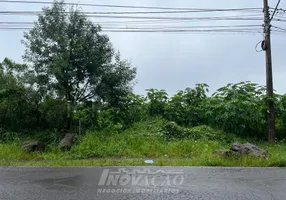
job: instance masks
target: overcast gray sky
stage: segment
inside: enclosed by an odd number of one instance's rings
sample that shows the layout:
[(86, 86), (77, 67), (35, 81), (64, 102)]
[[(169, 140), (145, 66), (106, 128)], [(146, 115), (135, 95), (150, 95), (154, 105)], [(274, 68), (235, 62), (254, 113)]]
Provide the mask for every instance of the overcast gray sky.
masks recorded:
[[(137, 78), (138, 82), (135, 87), (135, 92), (144, 94), (145, 89), (151, 88), (166, 89), (169, 94), (173, 94), (178, 90), (188, 87), (192, 87), (197, 83), (205, 83), (209, 84), (211, 91), (227, 84), (242, 81), (250, 81), (265, 85), (265, 57), (264, 52), (256, 53), (255, 46), (262, 38), (262, 34), (243, 34), (239, 33), (231, 34), (205, 33), (201, 34), (151, 33), (108, 33), (115, 48), (121, 52), (123, 58), (131, 60), (133, 66), (137, 67), (138, 71)], [(263, 0), (175, 0), (81, 0), (79, 1), (66, 1), (70, 2), (106, 4), (172, 7), (213, 8), (232, 8), (255, 7), (262, 7)], [(285, 82), (286, 72), (286, 61), (285, 57), (286, 37), (286, 33), (272, 36), (272, 42), (274, 85), (275, 89), (280, 93), (286, 93), (286, 86)], [(0, 61), (7, 57), (21, 63), (24, 47), (20, 41), (23, 37), (23, 32), (19, 31), (6, 31), (0, 30)], [(43, 5), (0, 3), (0, 10), (32, 10), (39, 11)], [(261, 25), (264, 21), (246, 22), (214, 22), (186, 22), (182, 25), (211, 25), (216, 23), (216, 25), (237, 24), (244, 24), (248, 23)], [(36, 19), (35, 17), (11, 16), (6, 16), (0, 15), (0, 21), (32, 21)], [(83, 11), (134, 11), (136, 10), (113, 8), (83, 7)], [(199, 13), (194, 14), (179, 14), (170, 16), (192, 16), (201, 17), (206, 15)], [(273, 24), (286, 29), (286, 22), (274, 22)], [(269, 0), (270, 7), (275, 7), (277, 0)], [(286, 9), (286, 0), (282, 0), (280, 7)], [(244, 13), (228, 13), (228, 15), (240, 15)], [(113, 19), (101, 19), (101, 21), (116, 21)], [(219, 13), (215, 15), (220, 16), (227, 14), (225, 13)], [(214, 13), (207, 16), (215, 16)]]

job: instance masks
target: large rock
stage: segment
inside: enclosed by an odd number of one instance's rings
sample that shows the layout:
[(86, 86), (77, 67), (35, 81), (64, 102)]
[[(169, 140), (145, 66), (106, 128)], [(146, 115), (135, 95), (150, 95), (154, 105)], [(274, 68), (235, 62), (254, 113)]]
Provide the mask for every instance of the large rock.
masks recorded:
[(230, 150), (238, 153), (244, 155), (249, 155), (257, 157), (261, 157), (265, 158), (269, 156), (269, 152), (268, 151), (258, 147), (256, 145), (249, 143), (243, 144), (236, 142), (237, 143), (233, 143), (230, 149)]
[(69, 133), (67, 133), (63, 139), (61, 141), (59, 145), (59, 146), (61, 149), (62, 150), (70, 150), (74, 143), (74, 140), (75, 134)]
[(218, 156), (226, 157), (230, 157), (237, 156), (246, 155), (263, 158), (267, 158), (270, 155), (268, 151), (260, 148), (253, 144), (249, 143), (243, 144), (236, 142), (234, 143), (233, 143), (230, 149), (231, 150), (220, 150), (214, 151), (214, 154)]
[(26, 141), (23, 143), (23, 147), (24, 151), (28, 152), (30, 152), (28, 153), (37, 151), (41, 152), (44, 152), (46, 147), (46, 146), (43, 142), (35, 141)]

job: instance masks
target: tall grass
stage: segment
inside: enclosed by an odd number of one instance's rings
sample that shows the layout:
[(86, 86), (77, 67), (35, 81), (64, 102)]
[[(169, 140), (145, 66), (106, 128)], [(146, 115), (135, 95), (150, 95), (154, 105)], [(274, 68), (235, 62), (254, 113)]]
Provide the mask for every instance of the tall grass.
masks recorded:
[[(162, 136), (161, 128), (164, 121), (160, 119), (155, 119), (134, 124), (134, 126), (122, 132), (113, 131), (87, 132), (85, 136), (79, 137), (76, 145), (68, 152), (61, 152), (58, 147), (54, 145), (49, 145), (45, 153), (27, 153), (22, 150), (21, 146), (21, 142), (11, 142), (4, 144), (0, 144), (0, 165), (45, 166), (103, 166), (112, 165), (116, 166), (121, 165), (145, 165), (144, 160), (148, 158), (154, 159), (154, 165), (193, 166), (260, 166), (264, 167), (269, 166), (286, 166), (286, 144), (282, 142), (275, 145), (271, 145), (261, 142), (257, 144), (263, 148), (267, 149), (272, 156), (267, 159), (256, 159), (247, 157), (231, 158), (222, 158), (214, 155), (213, 151), (220, 149), (229, 149), (231, 143), (237, 141), (246, 142), (237, 138), (233, 138), (227, 141), (199, 139), (165, 140)], [(200, 130), (206, 130), (204, 126), (202, 129), (195, 127), (196, 133)]]

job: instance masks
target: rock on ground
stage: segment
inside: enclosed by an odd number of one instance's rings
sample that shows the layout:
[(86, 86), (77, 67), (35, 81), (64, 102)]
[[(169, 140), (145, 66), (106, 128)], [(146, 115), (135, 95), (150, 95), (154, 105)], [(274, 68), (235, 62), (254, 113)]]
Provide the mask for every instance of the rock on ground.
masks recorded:
[(46, 145), (42, 142), (38, 141), (25, 141), (23, 145), (23, 147), (24, 151), (29, 152), (36, 152), (34, 151), (44, 152), (45, 150)]
[(237, 143), (233, 143), (230, 149), (232, 151), (237, 152), (241, 154), (247, 155), (251, 155), (257, 157), (267, 157), (269, 156), (269, 152), (268, 151), (258, 147), (256, 145), (249, 143), (243, 144), (236, 142)]
[(236, 155), (250, 155), (250, 156), (266, 158), (270, 156), (269, 152), (268, 151), (258, 147), (255, 145), (250, 143), (242, 144), (238, 142), (236, 142), (231, 145), (230, 150), (220, 150), (214, 151), (214, 154), (219, 156), (228, 157)]
[(59, 146), (61, 149), (62, 150), (70, 150), (74, 143), (74, 140), (75, 134), (69, 133), (67, 133), (63, 139), (61, 141), (59, 145)]

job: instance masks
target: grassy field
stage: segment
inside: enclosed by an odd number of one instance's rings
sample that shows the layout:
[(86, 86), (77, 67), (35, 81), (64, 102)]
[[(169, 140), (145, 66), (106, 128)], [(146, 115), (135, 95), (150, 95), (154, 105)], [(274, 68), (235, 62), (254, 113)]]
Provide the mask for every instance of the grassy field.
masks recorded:
[(191, 129), (192, 134), (193, 132), (208, 136), (195, 139), (167, 140), (163, 139), (161, 127), (164, 122), (161, 119), (153, 120), (138, 123), (123, 132), (118, 133), (117, 131), (113, 130), (98, 132), (89, 132), (83, 137), (78, 136), (76, 145), (68, 152), (63, 152), (58, 149), (56, 145), (50, 144), (45, 153), (33, 153), (29, 154), (24, 152), (21, 147), (22, 141), (17, 140), (3, 144), (0, 143), (0, 165), (5, 166), (128, 166), (142, 166), (147, 165), (143, 162), (147, 159), (154, 159), (154, 166), (221, 166), (268, 167), (276, 166), (281, 167), (286, 166), (286, 144), (280, 142), (275, 145), (271, 145), (261, 142), (255, 144), (268, 150), (271, 155), (268, 159), (255, 159), (251, 157), (227, 158), (221, 158), (214, 155), (212, 151), (223, 149), (229, 149), (232, 142), (246, 142), (246, 140), (238, 138), (230, 134), (225, 139), (221, 139), (223, 133), (204, 126)]

